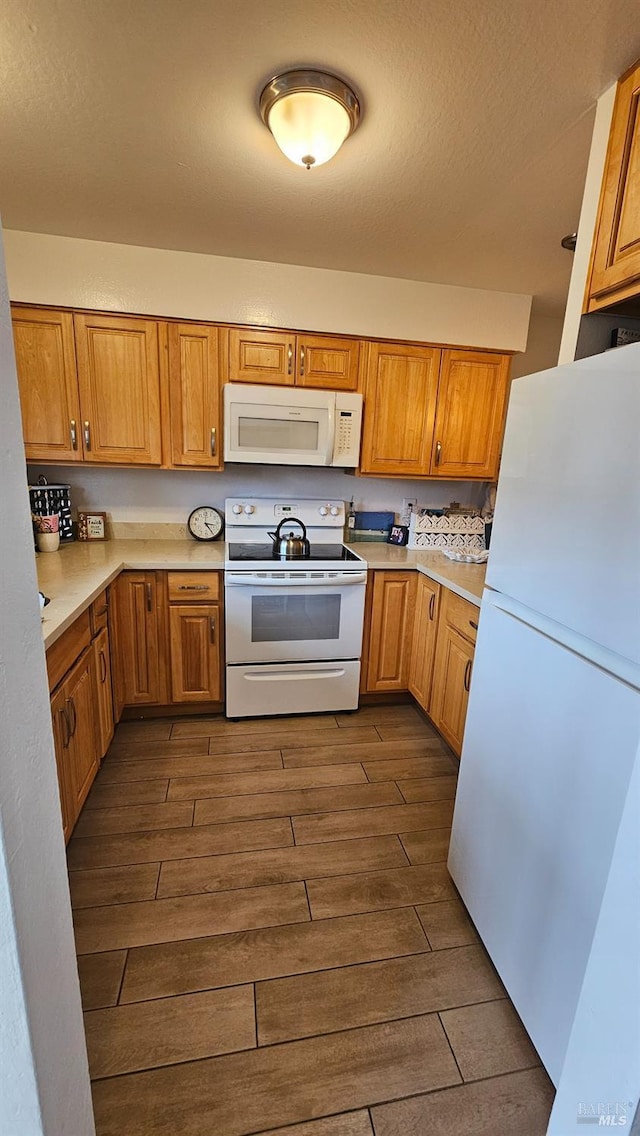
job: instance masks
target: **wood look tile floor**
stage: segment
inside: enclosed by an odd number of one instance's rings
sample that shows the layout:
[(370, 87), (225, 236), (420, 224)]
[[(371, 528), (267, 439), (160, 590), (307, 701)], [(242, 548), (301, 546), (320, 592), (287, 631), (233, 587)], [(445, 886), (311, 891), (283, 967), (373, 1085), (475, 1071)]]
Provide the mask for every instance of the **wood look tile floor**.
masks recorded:
[(358, 713), (232, 723), (220, 717), (123, 723), (118, 728), (70, 843), (67, 855), (98, 1136), (424, 1136), (544, 1136), (554, 1091), (448, 876), (446, 862), (457, 770), (449, 751), (415, 708), (400, 705), (363, 708)]

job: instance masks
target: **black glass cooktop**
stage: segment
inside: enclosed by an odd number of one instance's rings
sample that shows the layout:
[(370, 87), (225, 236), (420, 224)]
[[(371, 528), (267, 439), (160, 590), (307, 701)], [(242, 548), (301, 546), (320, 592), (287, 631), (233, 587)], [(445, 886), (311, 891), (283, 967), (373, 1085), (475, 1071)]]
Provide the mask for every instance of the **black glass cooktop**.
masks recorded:
[(316, 544), (311, 546), (309, 557), (281, 557), (273, 555), (273, 543), (263, 544), (243, 543), (230, 543), (228, 547), (228, 560), (233, 561), (259, 561), (270, 560), (288, 563), (314, 561), (327, 561), (348, 562), (358, 561), (359, 557), (346, 547), (340, 544)]

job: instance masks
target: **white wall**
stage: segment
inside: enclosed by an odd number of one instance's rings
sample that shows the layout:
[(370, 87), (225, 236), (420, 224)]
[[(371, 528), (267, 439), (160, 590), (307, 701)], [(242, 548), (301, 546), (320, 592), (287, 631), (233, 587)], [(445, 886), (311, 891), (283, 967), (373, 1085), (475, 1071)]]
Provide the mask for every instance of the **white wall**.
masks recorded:
[(517, 355), (513, 358), (511, 369), (512, 379), (531, 374), (556, 366), (558, 362), (559, 352), (563, 326), (563, 317), (538, 314), (534, 308), (530, 323), (526, 350), (523, 354)]
[(254, 324), (392, 338), (521, 351), (525, 347), (531, 300), (530, 296), (297, 266), (114, 244), (9, 230), (5, 235), (7, 270), (12, 300), (224, 322)]
[(578, 230), (578, 237), (574, 258), (566, 309), (559, 359), (560, 364), (573, 362), (575, 356), (594, 233), (607, 148), (617, 84), (615, 82), (598, 100)]
[(26, 480), (12, 336), (0, 235), (0, 477), (2, 485), (2, 554), (0, 558), (0, 716), (2, 727), (0, 774), (0, 1131), (3, 1136), (92, 1136), (94, 1130), (57, 784)]

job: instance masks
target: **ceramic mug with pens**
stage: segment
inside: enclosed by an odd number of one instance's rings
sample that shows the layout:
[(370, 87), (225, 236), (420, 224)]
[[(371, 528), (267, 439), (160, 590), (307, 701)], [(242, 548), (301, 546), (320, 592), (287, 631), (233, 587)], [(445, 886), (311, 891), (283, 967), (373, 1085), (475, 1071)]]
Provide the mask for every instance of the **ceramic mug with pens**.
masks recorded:
[(39, 551), (45, 552), (58, 550), (60, 542), (59, 525), (59, 517), (57, 513), (49, 516), (40, 516), (32, 515), (35, 530), (36, 542)]

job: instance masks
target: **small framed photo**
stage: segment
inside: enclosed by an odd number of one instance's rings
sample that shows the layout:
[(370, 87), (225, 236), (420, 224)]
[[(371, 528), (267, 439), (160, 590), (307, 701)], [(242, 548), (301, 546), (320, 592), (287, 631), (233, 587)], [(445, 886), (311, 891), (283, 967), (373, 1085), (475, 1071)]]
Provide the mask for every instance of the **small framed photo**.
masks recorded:
[(103, 541), (107, 539), (106, 530), (106, 524), (107, 516), (106, 512), (98, 512), (94, 511), (88, 512), (78, 511), (78, 521), (77, 536), (79, 541)]
[(407, 544), (409, 532), (409, 527), (405, 525), (392, 525), (388, 538), (388, 543), (400, 546), (403, 546)]

